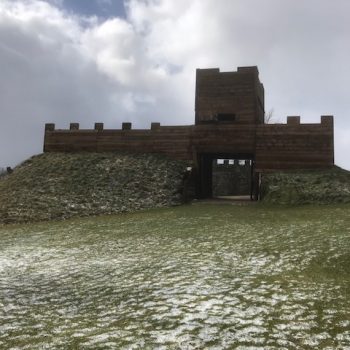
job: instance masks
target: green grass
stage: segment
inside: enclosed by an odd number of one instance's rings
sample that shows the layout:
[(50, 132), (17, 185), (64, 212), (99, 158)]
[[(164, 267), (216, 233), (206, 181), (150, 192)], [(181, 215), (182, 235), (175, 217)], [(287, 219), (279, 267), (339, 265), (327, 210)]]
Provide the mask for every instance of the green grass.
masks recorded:
[(120, 153), (44, 153), (30, 158), (15, 168), (12, 174), (0, 178), (0, 223), (22, 223), (64, 219), (96, 215), (105, 215), (162, 207), (166, 207), (182, 203), (183, 176), (186, 168), (186, 163), (169, 159), (161, 155)]
[(334, 166), (327, 169), (301, 170), (292, 170), (288, 171), (263, 174), (262, 181), (261, 194), (264, 202), (268, 203), (294, 205), (309, 204), (323, 204), (350, 203), (350, 171)]
[(0, 227), (0, 349), (265, 349), (348, 349), (350, 342), (350, 205), (279, 207), (258, 205), (246, 206), (198, 203), (193, 205), (100, 217), (56, 222)]

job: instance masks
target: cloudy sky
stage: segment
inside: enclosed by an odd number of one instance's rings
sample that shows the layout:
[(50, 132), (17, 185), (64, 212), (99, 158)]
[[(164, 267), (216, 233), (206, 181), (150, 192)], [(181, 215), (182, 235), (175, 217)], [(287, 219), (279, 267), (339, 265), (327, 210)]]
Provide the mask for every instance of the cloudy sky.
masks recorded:
[(79, 122), (82, 128), (92, 128), (95, 122), (104, 122), (106, 128), (119, 128), (122, 121), (131, 121), (135, 127), (148, 127), (153, 120), (170, 125), (194, 123), (194, 89), (196, 68), (218, 67), (223, 71), (236, 70), (236, 66), (257, 65), (265, 88), (267, 111), (273, 109), (274, 121), (285, 122), (287, 115), (300, 115), (303, 122), (319, 123), (321, 115), (333, 114), (335, 118), (336, 163), (350, 170), (350, 99), (349, 95), (350, 69), (350, 0), (139, 0), (0, 0), (0, 166), (15, 165), (30, 156), (42, 152), (44, 123), (53, 121), (58, 128), (67, 128), (70, 122)]

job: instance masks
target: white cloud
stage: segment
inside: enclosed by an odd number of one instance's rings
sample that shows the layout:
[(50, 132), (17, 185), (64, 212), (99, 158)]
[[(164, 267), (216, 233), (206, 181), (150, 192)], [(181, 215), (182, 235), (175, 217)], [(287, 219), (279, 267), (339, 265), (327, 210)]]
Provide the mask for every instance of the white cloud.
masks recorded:
[(271, 0), (191, 0), (130, 0), (127, 4), (127, 19), (115, 18), (102, 21), (95, 18), (86, 18), (66, 13), (52, 4), (35, 0), (12, 1), (0, 0), (0, 106), (2, 126), (0, 133), (1, 165), (12, 164), (42, 149), (43, 123), (53, 121), (63, 128), (71, 121), (78, 121), (85, 127), (92, 127), (94, 121), (105, 121), (107, 127), (119, 127), (121, 121), (132, 121), (139, 127), (148, 126), (151, 121), (160, 121), (165, 124), (194, 123), (194, 81), (196, 67), (219, 67), (223, 70), (234, 70), (241, 65), (258, 65), (265, 88), (267, 109), (274, 108), (276, 118), (283, 120), (286, 115), (301, 115), (304, 121), (318, 122), (321, 114), (335, 114), (336, 130), (336, 161), (350, 169), (347, 138), (350, 130), (350, 122), (347, 116), (350, 104), (347, 94), (347, 83), (350, 78), (350, 69), (348, 65), (350, 24), (347, 18), (350, 8), (350, 3), (345, 0), (335, 2), (310, 0), (303, 2)]
[(135, 50), (137, 38), (130, 24), (120, 19), (116, 18), (111, 20), (108, 20), (100, 25), (87, 30), (83, 35), (82, 41), (86, 50), (89, 55), (96, 63), (100, 71), (120, 82), (126, 84), (130, 83), (130, 79), (136, 63), (135, 58)]

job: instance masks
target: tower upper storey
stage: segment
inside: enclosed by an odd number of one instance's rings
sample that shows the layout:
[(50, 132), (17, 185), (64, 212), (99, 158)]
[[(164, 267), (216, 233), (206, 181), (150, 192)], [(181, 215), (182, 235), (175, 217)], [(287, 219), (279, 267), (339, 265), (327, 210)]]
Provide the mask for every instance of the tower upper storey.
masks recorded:
[(264, 88), (259, 79), (259, 72), (256, 66), (251, 67), (238, 67), (237, 71), (233, 72), (220, 72), (219, 68), (209, 69), (197, 69), (196, 74), (195, 118), (195, 124), (222, 123), (251, 124), (264, 124)]

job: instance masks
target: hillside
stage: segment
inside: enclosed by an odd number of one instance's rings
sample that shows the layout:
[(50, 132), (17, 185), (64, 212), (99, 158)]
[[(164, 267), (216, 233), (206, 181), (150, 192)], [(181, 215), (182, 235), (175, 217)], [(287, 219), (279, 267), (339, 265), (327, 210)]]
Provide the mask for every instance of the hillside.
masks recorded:
[(350, 205), (277, 207), (273, 206), (233, 206), (229, 204), (200, 203), (191, 205), (97, 218), (79, 218), (66, 222), (50, 222), (0, 227), (0, 349), (17, 350), (77, 350), (154, 349), (171, 350), (257, 349), (276, 350), (349, 349), (350, 339)]
[(186, 165), (181, 162), (170, 160), (164, 157), (147, 154), (86, 153), (76, 154), (48, 153), (32, 157), (19, 166), (15, 168), (13, 173), (0, 179), (0, 223), (8, 223), (63, 219), (75, 216), (84, 216), (115, 213), (180, 204), (182, 199), (181, 193), (182, 189), (183, 176)]
[(333, 168), (322, 170), (296, 171), (292, 171), (268, 174), (264, 174), (262, 178), (262, 200), (264, 203), (283, 204), (321, 204), (344, 203), (350, 203), (350, 172), (335, 166)]

